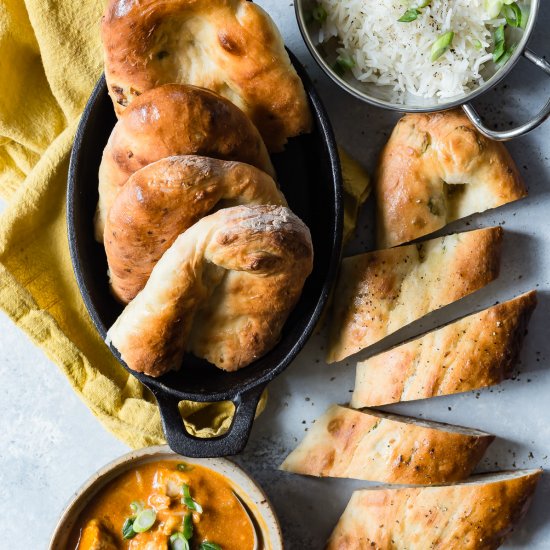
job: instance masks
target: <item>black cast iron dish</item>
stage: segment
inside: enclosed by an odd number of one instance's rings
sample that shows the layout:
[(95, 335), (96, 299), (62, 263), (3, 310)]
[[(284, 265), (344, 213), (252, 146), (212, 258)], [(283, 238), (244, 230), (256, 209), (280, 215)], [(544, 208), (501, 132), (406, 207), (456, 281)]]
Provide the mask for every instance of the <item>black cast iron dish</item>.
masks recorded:
[[(329, 119), (311, 81), (295, 57), (289, 54), (304, 84), (314, 121), (313, 133), (289, 140), (285, 152), (272, 157), (281, 187), (291, 208), (310, 227), (314, 248), (314, 269), (306, 284), (298, 304), (285, 325), (280, 342), (272, 351), (251, 365), (235, 373), (225, 373), (203, 360), (187, 354), (181, 371), (169, 373), (157, 379), (129, 370), (115, 349), (110, 349), (124, 367), (150, 389), (157, 399), (168, 444), (176, 453), (191, 457), (212, 457), (234, 455), (243, 449), (248, 439), (259, 399), (266, 385), (286, 368), (304, 345), (315, 327), (335, 279), (341, 252), (343, 215), (342, 184), (338, 153)], [(92, 320), (103, 338), (122, 310), (109, 291), (104, 247), (94, 240), (93, 218), (98, 196), (98, 171), (103, 150), (116, 120), (103, 76), (96, 86), (87, 104), (78, 129), (70, 161), (67, 202), (68, 235), (73, 266), (80, 290)], [(186, 431), (178, 410), (178, 403), (183, 400), (206, 402), (231, 400), (236, 408), (233, 422), (228, 431), (219, 437), (208, 439), (194, 437)]]

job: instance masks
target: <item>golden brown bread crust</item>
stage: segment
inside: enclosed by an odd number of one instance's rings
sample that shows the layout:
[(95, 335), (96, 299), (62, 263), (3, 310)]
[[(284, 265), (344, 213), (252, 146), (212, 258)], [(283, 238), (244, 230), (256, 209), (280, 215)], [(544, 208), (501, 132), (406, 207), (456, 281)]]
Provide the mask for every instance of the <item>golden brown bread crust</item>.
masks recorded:
[(414, 419), (367, 409), (359, 411), (333, 404), (315, 423), (302, 442), (283, 462), (281, 469), (295, 473), (316, 476), (349, 478), (391, 483), (428, 485), (463, 480), (469, 476), (495, 437), (482, 432)]
[(456, 110), (427, 114), (407, 114), (398, 123), (380, 156), (375, 187), (377, 200), (378, 244), (379, 248), (386, 248), (414, 240), (437, 230), (454, 220), (520, 199), (527, 195), (526, 187), (511, 156), (503, 144), (484, 137), (476, 130), (462, 110)]
[(245, 204), (270, 204), (286, 206), (286, 201), (272, 178), (255, 167), (245, 164), (189, 155), (169, 157), (150, 164), (133, 174), (117, 196), (109, 212), (105, 226), (104, 239), (113, 293), (121, 302), (128, 303), (144, 287), (154, 266), (179, 235), (200, 219), (218, 207)]
[(298, 300), (305, 281), (311, 272), (313, 263), (313, 251), (309, 230), (287, 207), (261, 205), (226, 208), (202, 219), (177, 238), (155, 266), (144, 288), (126, 308), (108, 332), (107, 339), (117, 348), (126, 364), (133, 370), (156, 376), (181, 366), (185, 351), (189, 351), (225, 370), (232, 371), (246, 366), (269, 351), (277, 342), (286, 319)]
[(96, 239), (102, 241), (106, 216), (118, 192), (134, 172), (153, 162), (170, 156), (194, 154), (226, 160), (243, 162), (254, 166), (274, 177), (275, 173), (265, 145), (257, 130), (245, 114), (228, 100), (208, 90), (190, 86), (172, 84), (158, 87), (143, 94), (135, 100), (119, 119), (112, 132), (104, 151), (99, 173), (99, 201), (96, 219)]
[(497, 384), (512, 376), (512, 368), (519, 354), (528, 323), (537, 301), (535, 290), (470, 316), (371, 358), (357, 365), (356, 382), (351, 405), (356, 408), (420, 399), (463, 392)]
[(259, 130), (271, 151), (281, 151), (288, 138), (311, 130), (311, 116), (303, 85), (291, 63), (278, 30), (268, 14), (256, 4), (243, 0), (143, 0), (137, 3), (125, 0), (108, 0), (102, 26), (106, 81), (118, 115), (138, 96), (147, 90), (166, 83), (187, 83), (210, 89), (231, 100), (250, 117)]
[(542, 470), (528, 470), (515, 473), (505, 473), (476, 476), (464, 483), (435, 487), (386, 489), (378, 488), (355, 491), (328, 542), (325, 550), (495, 550), (502, 544), (505, 538), (526, 514)]
[(501, 252), (502, 228), (494, 227), (434, 239), (416, 244), (372, 252), (344, 259), (342, 264), (335, 295), (327, 361), (332, 362), (341, 360), (369, 346), (395, 331), (436, 309), (451, 303), (485, 286), (498, 276)]

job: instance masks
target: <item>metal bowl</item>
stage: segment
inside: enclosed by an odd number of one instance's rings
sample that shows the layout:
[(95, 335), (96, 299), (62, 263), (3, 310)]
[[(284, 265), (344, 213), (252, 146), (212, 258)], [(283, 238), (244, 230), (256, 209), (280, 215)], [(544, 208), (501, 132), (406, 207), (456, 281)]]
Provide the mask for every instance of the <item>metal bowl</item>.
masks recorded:
[(241, 468), (234, 463), (226, 459), (193, 459), (179, 456), (171, 451), (167, 445), (146, 448), (126, 454), (101, 468), (78, 489), (63, 512), (50, 541), (49, 550), (66, 550), (71, 533), (80, 515), (91, 500), (100, 490), (117, 477), (134, 467), (151, 462), (166, 460), (176, 460), (180, 459), (191, 464), (197, 464), (210, 469), (224, 476), (245, 505), (254, 526), (258, 539), (259, 550), (283, 550), (283, 544), (281, 531), (278, 520), (271, 504), (260, 486)]
[(550, 116), (550, 99), (540, 112), (528, 122), (516, 128), (504, 131), (494, 131), (486, 127), (470, 101), (492, 89), (511, 71), (522, 56), (530, 61), (550, 76), (550, 64), (526, 47), (535, 27), (540, 4), (540, 0), (530, 0), (529, 5), (529, 15), (525, 30), (510, 29), (518, 45), (510, 59), (499, 68), (493, 63), (487, 64), (483, 74), (485, 83), (466, 94), (450, 98), (424, 98), (408, 94), (402, 103), (391, 100), (391, 88), (370, 83), (362, 83), (349, 74), (340, 76), (333, 68), (336, 55), (337, 40), (333, 39), (325, 44), (316, 44), (315, 36), (319, 28), (317, 23), (311, 22), (308, 16), (317, 0), (295, 0), (295, 9), (299, 27), (305, 42), (313, 57), (325, 73), (339, 86), (357, 98), (372, 105), (387, 109), (403, 112), (432, 112), (462, 107), (469, 118), (482, 134), (492, 139), (503, 141), (518, 137), (536, 128)]
[[(311, 81), (295, 57), (289, 54), (304, 85), (313, 117), (313, 132), (289, 140), (285, 152), (271, 156), (278, 175), (278, 181), (290, 207), (310, 227), (314, 251), (314, 266), (296, 306), (285, 324), (280, 341), (270, 352), (245, 368), (229, 374), (189, 354), (185, 358), (185, 369), (155, 378), (128, 369), (116, 349), (111, 346), (111, 351), (124, 367), (152, 391), (159, 405), (163, 427), (168, 443), (173, 450), (184, 456), (203, 457), (227, 456), (239, 453), (246, 445), (252, 425), (258, 401), (266, 385), (286, 368), (304, 345), (313, 331), (335, 280), (341, 254), (343, 218), (342, 180), (336, 143), (328, 117)], [(106, 255), (103, 246), (96, 242), (93, 235), (93, 217), (98, 198), (98, 172), (104, 147), (116, 121), (111, 100), (108, 96), (104, 78), (101, 78), (87, 104), (78, 129), (70, 160), (67, 196), (67, 220), (70, 252), (76, 277), (84, 302), (100, 335), (105, 338), (107, 330), (121, 313), (122, 307), (113, 297), (108, 284)], [(187, 432), (178, 410), (178, 403), (183, 400), (206, 402), (230, 400), (235, 404), (235, 414), (229, 430), (221, 436), (209, 439), (195, 437)]]

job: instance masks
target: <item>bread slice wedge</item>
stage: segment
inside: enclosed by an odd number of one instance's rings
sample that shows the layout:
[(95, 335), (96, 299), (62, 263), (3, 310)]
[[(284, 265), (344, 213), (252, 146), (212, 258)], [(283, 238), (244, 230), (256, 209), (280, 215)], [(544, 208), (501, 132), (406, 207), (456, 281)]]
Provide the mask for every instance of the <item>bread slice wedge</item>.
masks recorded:
[(460, 320), (357, 364), (355, 387), (351, 402), (352, 407), (378, 406), (403, 401), (408, 401), (458, 393), (498, 384), (512, 375), (512, 370), (519, 354), (529, 320), (537, 302), (536, 292), (532, 291)]
[(509, 533), (526, 514), (542, 470), (521, 470), (475, 476), (460, 484), (417, 488), (385, 488), (375, 487), (354, 492), (348, 505), (335, 528), (327, 544), (326, 550), (492, 550), (498, 548)]
[(315, 424), (303, 441), (283, 462), (281, 470), (314, 476), (347, 478), (412, 485), (421, 484), (426, 485), (466, 479), (478, 463), (489, 445), (494, 440), (494, 436), (480, 431), (407, 417), (367, 409), (360, 411), (333, 404)]
[(499, 226), (451, 235), (411, 245), (368, 253), (347, 258), (343, 261), (335, 295), (327, 361), (330, 363), (341, 360), (371, 345), (406, 325), (485, 286), (498, 276), (499, 271), (503, 230)]

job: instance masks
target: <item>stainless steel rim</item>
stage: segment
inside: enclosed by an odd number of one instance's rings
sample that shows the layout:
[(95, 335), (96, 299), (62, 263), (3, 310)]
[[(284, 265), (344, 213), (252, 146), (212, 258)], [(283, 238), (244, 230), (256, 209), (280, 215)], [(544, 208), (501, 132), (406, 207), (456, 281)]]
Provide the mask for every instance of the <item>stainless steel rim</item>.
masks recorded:
[(410, 106), (393, 103), (375, 98), (355, 88), (338, 76), (322, 56), (310, 37), (305, 19), (304, 8), (304, 0), (295, 0), (294, 5), (299, 28), (303, 38), (312, 56), (324, 72), (339, 86), (358, 99), (375, 106), (399, 112), (433, 112), (451, 109), (466, 104), (495, 86), (509, 74), (524, 53), (538, 18), (539, 0), (531, 0), (529, 20), (520, 42), (514, 53), (505, 65), (501, 68), (483, 85), (464, 96), (455, 100), (429, 107), (417, 106)]

